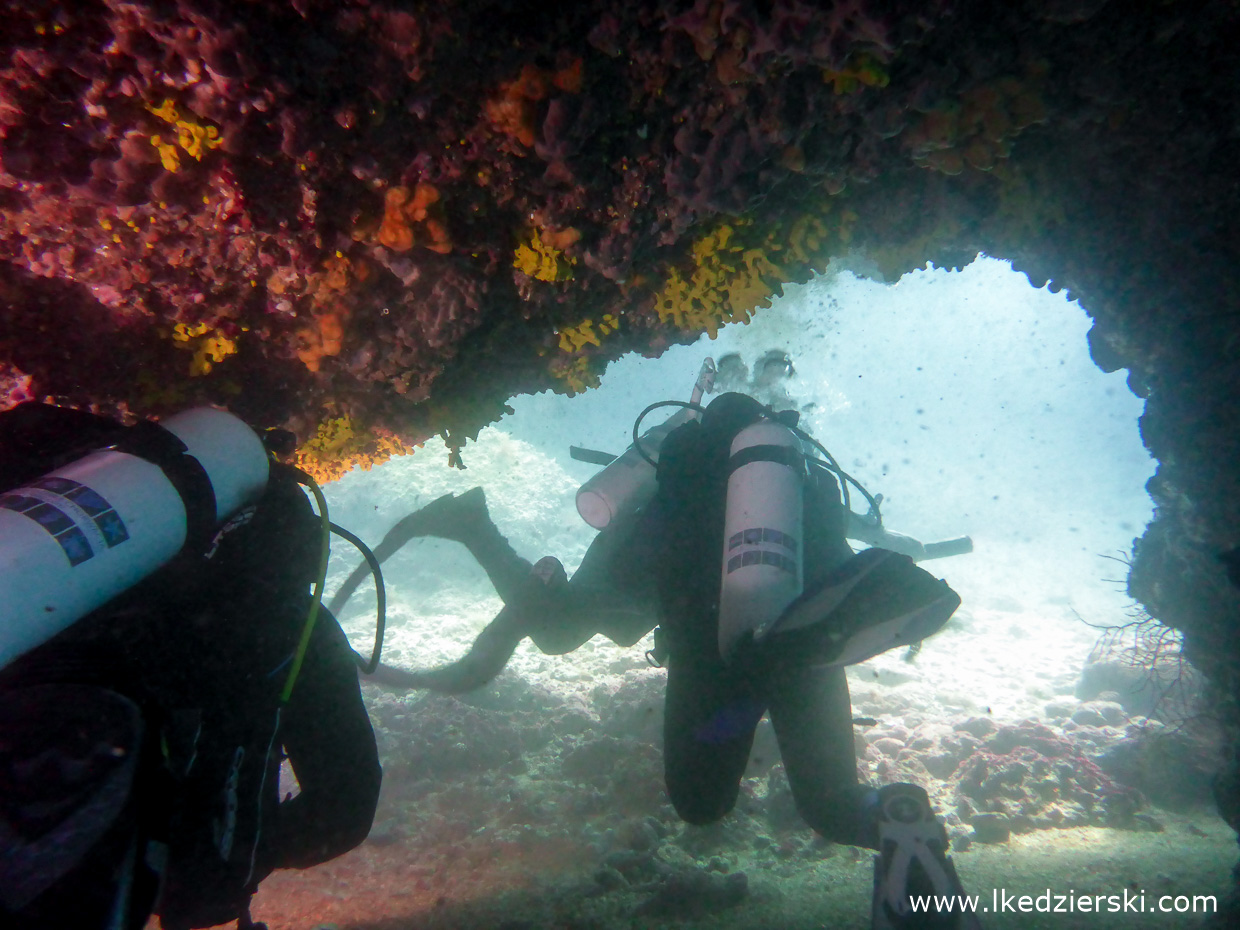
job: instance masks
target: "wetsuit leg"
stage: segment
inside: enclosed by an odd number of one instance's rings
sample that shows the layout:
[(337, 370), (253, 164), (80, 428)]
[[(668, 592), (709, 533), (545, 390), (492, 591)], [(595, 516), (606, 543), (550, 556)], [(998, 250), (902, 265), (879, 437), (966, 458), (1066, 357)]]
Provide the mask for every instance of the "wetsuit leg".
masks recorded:
[[(622, 647), (633, 645), (655, 627), (658, 605), (649, 562), (653, 551), (641, 517), (620, 520), (595, 536), (574, 576), (565, 583), (562, 575), (545, 583), (533, 577), (529, 563), (522, 562), (526, 569), (519, 585), (512, 583), (504, 611), (479, 635), (467, 656), (453, 665), (429, 674), (439, 678), (419, 685), (442, 691), (450, 683), (454, 693), (484, 683), (499, 672), (523, 636), (529, 636), (543, 654), (557, 655), (570, 653), (600, 632)], [(495, 582), (495, 574), (482, 558), (498, 563), (505, 561), (500, 547), (508, 544), (496, 530), (470, 541), (463, 539)]]
[(851, 704), (844, 669), (783, 667), (764, 676), (763, 693), (769, 701), (771, 718), (780, 747), (782, 759), (799, 813), (811, 827), (831, 841), (856, 845), (868, 845), (862, 812), (862, 797), (868, 789), (858, 784)]
[(306, 868), (339, 855), (364, 841), (371, 827), (379, 795), (381, 772), (374, 735), (360, 692), (355, 663), (346, 639), (335, 620), (325, 611), (319, 615), (299, 678), (281, 722), (281, 738), (299, 783), (300, 795), (279, 806), (277, 827), (269, 866), (277, 868)]
[(484, 686), (501, 672), (521, 641), (528, 635), (543, 654), (560, 655), (574, 651), (598, 632), (603, 632), (621, 645), (630, 645), (652, 628), (655, 613), (624, 604), (621, 596), (605, 590), (584, 588), (570, 582), (555, 590), (546, 590), (538, 580), (529, 579), (531, 591), (508, 604), (476, 638), (465, 656), (447, 665), (427, 670), (406, 671), (381, 664), (370, 680), (382, 685), (400, 688), (423, 688), (445, 694), (459, 694)]
[(444, 694), (461, 694), (484, 686), (498, 675), (528, 631), (523, 620), (512, 607), (505, 607), (474, 641), (466, 655), (451, 663), (431, 669), (410, 671), (380, 664), (373, 676), (368, 676), (366, 680), (384, 686), (402, 689), (425, 689)]
[(766, 707), (749, 677), (737, 674), (719, 662), (705, 661), (678, 662), (674, 654), (669, 664), (665, 703), (664, 748), (665, 781), (669, 796), (680, 817), (691, 824), (704, 825), (720, 819), (733, 808), (752, 745), (755, 729)]
[[(522, 639), (528, 635), (543, 654), (557, 655), (572, 652), (599, 632), (623, 646), (633, 645), (653, 628), (658, 614), (653, 569), (649, 563), (654, 553), (643, 517), (629, 518), (608, 528), (595, 538), (573, 578), (565, 582), (561, 566), (559, 577), (543, 581), (535, 576), (531, 564), (518, 556), (487, 516), (479, 488), (449, 502), (474, 515), (452, 529), (435, 532), (464, 543), (487, 572), (506, 606), (475, 640), (467, 654), (456, 662), (427, 671), (406, 671), (381, 664), (370, 681), (395, 688), (425, 688), (442, 693), (459, 694), (481, 687), (500, 673)], [(411, 527), (423, 534), (428, 524), (414, 513), (391, 531), (374, 553), (381, 558), (398, 549), (397, 537), (412, 538)], [(331, 603), (340, 603), (340, 594)]]

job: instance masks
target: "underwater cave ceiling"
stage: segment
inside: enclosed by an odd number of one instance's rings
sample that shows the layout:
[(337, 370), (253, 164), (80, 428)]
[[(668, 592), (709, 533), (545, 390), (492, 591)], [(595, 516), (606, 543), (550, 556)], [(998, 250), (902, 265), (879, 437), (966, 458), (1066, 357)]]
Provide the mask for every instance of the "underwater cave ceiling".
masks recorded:
[(1031, 0), (1027, 2), (728, 0), (547, 3), (355, 0), (6, 2), (0, 95), (0, 407), (30, 396), (147, 416), (205, 402), (226, 405), (257, 426), (288, 426), (300, 438), (300, 460), (321, 477), (404, 450), (438, 432), (454, 447), (497, 418), (514, 392), (587, 389), (609, 360), (634, 349), (651, 355), (737, 319), (836, 257), (858, 256), (889, 280), (928, 261), (955, 268), (982, 250), (1079, 299), (1095, 321), (1089, 347), (1102, 369), (1129, 368), (1132, 389), (1148, 399), (1142, 437), (1161, 465), (1151, 484), (1158, 516), (1136, 548), (1130, 590), (1160, 619), (1187, 630), (1193, 658), (1232, 696), (1240, 692), (1237, 593), (1217, 556), (1240, 545), (1240, 429), (1235, 390), (1240, 349), (1240, 116), (1239, 13), (1234, 2)]

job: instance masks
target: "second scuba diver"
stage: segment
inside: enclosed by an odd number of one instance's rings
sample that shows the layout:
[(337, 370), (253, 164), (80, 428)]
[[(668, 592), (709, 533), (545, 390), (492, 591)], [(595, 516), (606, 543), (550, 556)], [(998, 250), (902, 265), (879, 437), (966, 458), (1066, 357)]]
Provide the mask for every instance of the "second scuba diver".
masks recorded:
[[(909, 905), (912, 894), (956, 895), (962, 892), (947, 852), (947, 837), (922, 788), (907, 783), (876, 788), (858, 783), (852, 717), (844, 667), (898, 646), (919, 642), (942, 627), (961, 602), (952, 589), (914, 564), (917, 559), (970, 551), (969, 539), (926, 545), (883, 529), (872, 498), (869, 518), (852, 513), (842, 492), (848, 479), (840, 469), (805, 453), (813, 439), (795, 429), (796, 412), (777, 413), (744, 394), (726, 393), (694, 416), (681, 416), (659, 446), (653, 497), (640, 508), (617, 506), (570, 580), (557, 559), (547, 557), (532, 565), (516, 553), (491, 521), (481, 488), (440, 499), (399, 522), (374, 551), (381, 561), (414, 536), (434, 536), (462, 542), (487, 573), (505, 605), (460, 660), (439, 668), (413, 672), (382, 666), (375, 678), (380, 684), (458, 694), (482, 686), (498, 674), (526, 635), (546, 654), (568, 653), (599, 632), (621, 645), (633, 645), (657, 625), (655, 655), (668, 668), (664, 731), (664, 766), (667, 791), (680, 817), (693, 825), (715, 822), (733, 809), (759, 720), (769, 712), (798, 811), (810, 826), (830, 841), (876, 849), (874, 926), (924, 926)], [(338, 608), (359, 583), (365, 568), (358, 568), (329, 606)], [(873, 547), (854, 554), (846, 539), (870, 543)], [(976, 926), (955, 913), (944, 926)]]

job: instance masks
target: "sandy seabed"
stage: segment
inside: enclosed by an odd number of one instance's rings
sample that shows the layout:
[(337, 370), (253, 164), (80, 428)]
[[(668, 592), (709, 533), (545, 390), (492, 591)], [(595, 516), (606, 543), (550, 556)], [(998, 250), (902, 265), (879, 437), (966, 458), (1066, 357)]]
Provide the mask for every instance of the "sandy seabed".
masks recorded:
[[(373, 836), (356, 851), (314, 870), (274, 874), (260, 889), (253, 915), (274, 930), (440, 928), (615, 930), (640, 927), (781, 928), (868, 927), (872, 864), (869, 851), (822, 842), (792, 811), (768, 723), (761, 724), (736, 811), (717, 826), (698, 828), (680, 824), (662, 792), (659, 735), (663, 673), (646, 665), (641, 646), (626, 651), (596, 639), (570, 658), (541, 656), (526, 644), (495, 684), (461, 700), (365, 689), (385, 760), (385, 788)], [(1071, 719), (1108, 704), (1071, 698), (1077, 667), (1063, 656), (1091, 645), (1095, 631), (1067, 625), (1054, 650), (1029, 642), (1020, 661), (1028, 677), (1012, 680), (1000, 655), (986, 652), (995, 632), (1031, 622), (1024, 614), (967, 611), (911, 662), (893, 653), (849, 671), (855, 712), (877, 719), (876, 725), (858, 728), (859, 767), (864, 777), (880, 782), (910, 778), (925, 784), (952, 832), (957, 872), (983, 908), (1009, 907), (983, 915), (985, 927), (1192, 927), (1202, 914), (1142, 913), (1102, 902), (1103, 913), (1020, 913), (1019, 896), (1058, 895), (1123, 895), (1152, 909), (1160, 896), (1222, 894), (1236, 853), (1235, 836), (1204, 801), (1172, 811), (1146, 805), (1124, 830), (1095, 825), (1015, 831), (1005, 843), (977, 843), (956, 810), (961, 792), (951, 773), (931, 776), (922, 764), (964, 727), (982, 732), (1050, 732), (1092, 758), (1098, 740), (1109, 747), (1136, 738), (1126, 715), (1113, 726), (1082, 727)], [(392, 637), (395, 656), (452, 654), (464, 648), (468, 634), (426, 641), (416, 625), (398, 625)], [(979, 660), (968, 675), (959, 667), (962, 654)]]
[[(573, 864), (571, 854), (553, 844), (523, 862), (497, 861), (497, 851), (479, 843), (435, 852), (365, 846), (335, 862), (304, 873), (279, 873), (263, 885), (253, 914), (274, 930), (298, 930), (329, 925), (341, 928), (425, 928), (499, 930), (503, 928), (584, 928), (696, 927), (735, 930), (765, 928), (868, 928), (871, 869), (868, 857), (843, 851), (820, 861), (746, 863), (751, 893), (741, 905), (694, 920), (632, 916), (643, 900), (642, 893), (629, 891), (591, 897), (580, 890), (589, 887), (589, 865)], [(1234, 836), (1216, 818), (1204, 814), (1174, 818), (1166, 834), (1137, 834), (1094, 828), (1072, 829), (1021, 837), (1002, 847), (981, 847), (956, 855), (957, 867), (972, 894), (981, 895), (983, 907), (997, 888), (1010, 895), (1051, 893), (1109, 894), (1143, 890), (1145, 903), (1152, 908), (1158, 895), (1212, 894), (1225, 886), (1235, 850)], [(1200, 914), (1128, 913), (1009, 913), (983, 915), (984, 926), (1000, 928), (1165, 928), (1198, 926)]]
[[(806, 829), (778, 839), (754, 832), (746, 840), (737, 833), (685, 827), (658, 852), (671, 864), (747, 875), (748, 895), (736, 905), (696, 916), (656, 915), (642, 911), (657, 893), (657, 883), (638, 882), (609, 890), (596, 878), (606, 858), (580, 841), (580, 823), (535, 826), (522, 837), (490, 838), (484, 828), (433, 845), (416, 836), (394, 840), (384, 834), (336, 861), (308, 871), (276, 873), (261, 887), (253, 914), (274, 930), (307, 930), (314, 927), (451, 930), (524, 930), (528, 928), (574, 928), (596, 930), (689, 926), (707, 928), (868, 928), (872, 865), (868, 851), (817, 843)], [(1209, 810), (1178, 813), (1157, 812), (1165, 828), (1161, 834), (1091, 827), (1036, 831), (997, 845), (976, 844), (953, 857), (966, 888), (987, 909), (1006, 899), (1014, 910), (984, 915), (985, 927), (1046, 928), (1194, 927), (1200, 923), (1201, 913), (1018, 913), (1019, 895), (1121, 895), (1126, 891), (1152, 909), (1159, 895), (1212, 895), (1227, 887), (1236, 850), (1235, 835)], [(488, 812), (474, 809), (481, 820)]]

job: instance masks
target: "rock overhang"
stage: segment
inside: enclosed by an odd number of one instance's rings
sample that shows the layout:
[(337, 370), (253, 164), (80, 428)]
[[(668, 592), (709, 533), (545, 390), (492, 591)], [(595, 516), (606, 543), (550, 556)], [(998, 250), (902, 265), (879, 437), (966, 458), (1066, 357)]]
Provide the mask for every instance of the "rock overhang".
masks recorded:
[(68, 8), (7, 3), (0, 100), (0, 403), (31, 396), (137, 415), (160, 415), (193, 403), (223, 404), (258, 426), (286, 425), (300, 436), (303, 462), (325, 476), (408, 449), (437, 432), (456, 446), (499, 415), (516, 391), (588, 389), (608, 361), (629, 350), (652, 353), (739, 318), (846, 251), (861, 250), (889, 280), (927, 261), (957, 267), (981, 251), (1012, 261), (1037, 286), (1067, 287), (1094, 319), (1089, 350), (1102, 369), (1128, 368), (1131, 388), (1148, 400), (1141, 435), (1161, 465), (1150, 485), (1157, 517), (1136, 547), (1129, 589), (1159, 618), (1185, 630), (1191, 657), (1233, 698), (1240, 675), (1236, 588), (1219, 558), (1240, 545), (1237, 290), (1236, 14), (1225, 6), (1066, 0), (1004, 4), (929, 2), (587, 2), (566, 7), (461, 3), (130, 4), (101, 0)]

